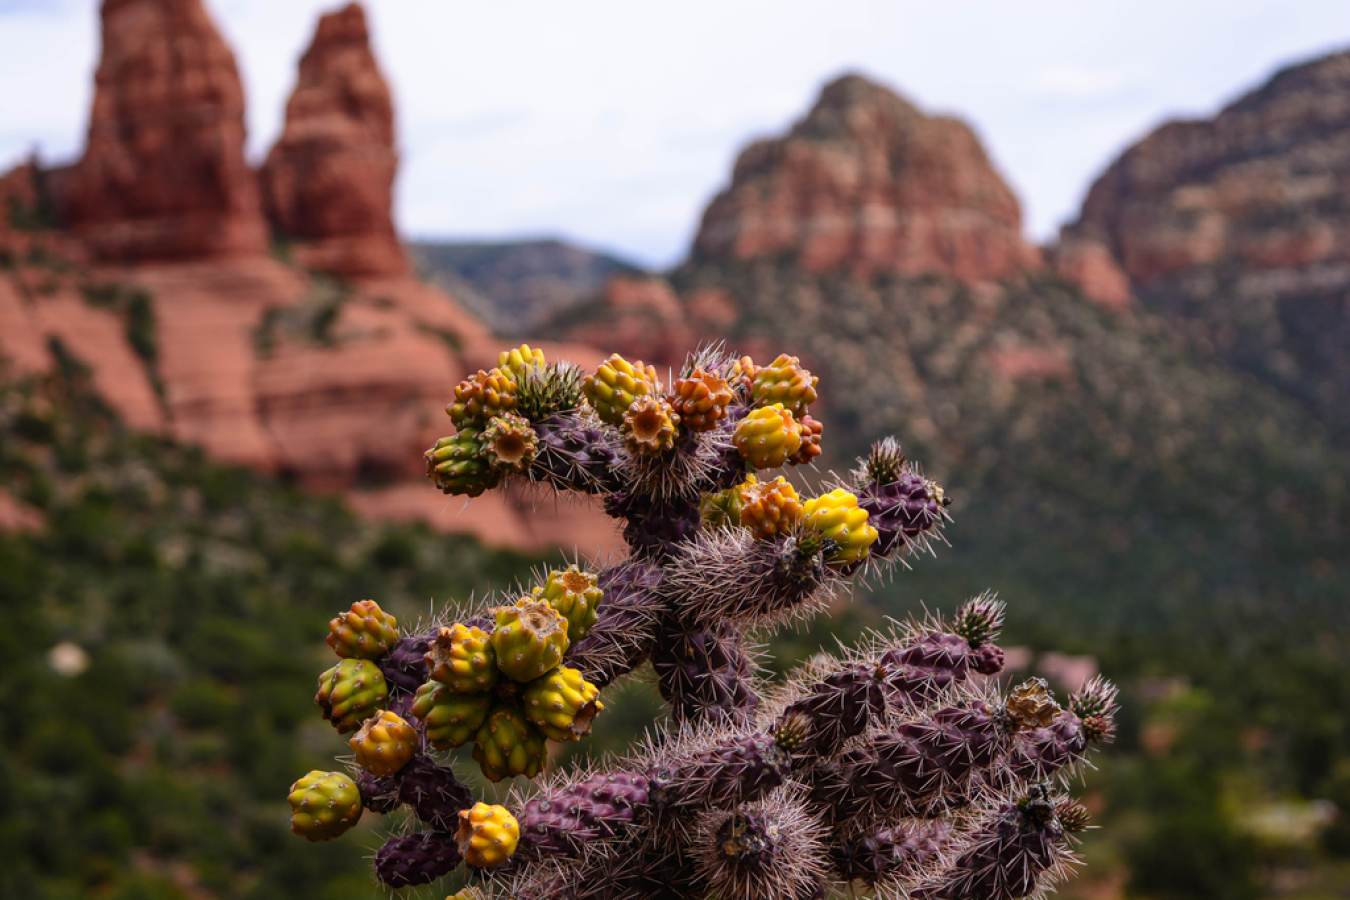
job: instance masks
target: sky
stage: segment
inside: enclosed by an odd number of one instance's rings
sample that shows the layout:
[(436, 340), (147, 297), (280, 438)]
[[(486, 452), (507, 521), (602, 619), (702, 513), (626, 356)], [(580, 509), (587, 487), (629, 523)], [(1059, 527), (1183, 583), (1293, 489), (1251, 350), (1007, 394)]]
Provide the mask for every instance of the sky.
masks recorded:
[[(1072, 217), (1089, 183), (1123, 147), (1169, 117), (1209, 115), (1284, 64), (1350, 45), (1350, 4), (1342, 0), (1100, 0), (949, 0), (945, 3), (869, 0), (682, 0), (673, 3), (426, 0), (367, 0), (378, 55), (395, 93), (403, 165), (396, 191), (396, 215), (405, 236), (456, 239), (557, 235), (607, 249), (647, 266), (665, 267), (683, 258), (706, 202), (727, 182), (737, 151), (754, 138), (781, 132), (806, 111), (823, 81), (856, 70), (888, 84), (928, 111), (958, 115), (975, 126), (996, 164), (1022, 199), (1027, 233), (1044, 241)], [(49, 161), (73, 158), (82, 146), (98, 44), (96, 0), (0, 0), (0, 168), (38, 148)], [(337, 0), (205, 0), (238, 56), (248, 96), (249, 154), (256, 162), (279, 132), (296, 61), (309, 40), (317, 15)]]

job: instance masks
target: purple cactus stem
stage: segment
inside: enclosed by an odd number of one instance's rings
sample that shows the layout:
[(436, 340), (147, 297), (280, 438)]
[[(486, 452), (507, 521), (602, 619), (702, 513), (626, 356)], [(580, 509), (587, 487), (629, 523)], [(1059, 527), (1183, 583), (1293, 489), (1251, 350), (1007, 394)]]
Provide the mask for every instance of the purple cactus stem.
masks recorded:
[(423, 823), (436, 830), (453, 831), (457, 824), (457, 813), (472, 806), (474, 801), (471, 791), (457, 779), (452, 770), (438, 765), (429, 756), (419, 755), (406, 764), (398, 774), (398, 792), (400, 800), (409, 806)]
[(886, 696), (881, 678), (885, 671), (865, 664), (853, 664), (827, 676), (811, 688), (804, 696), (787, 707), (778, 722), (784, 722), (793, 716), (805, 717), (807, 733), (804, 737), (804, 746), (794, 749), (794, 754), (806, 759), (831, 756), (838, 752), (846, 740), (861, 733), (885, 713)]
[(598, 582), (603, 594), (596, 622), (586, 636), (570, 646), (566, 656), (566, 664), (578, 669), (589, 682), (603, 688), (616, 678), (629, 673), (649, 657), (666, 604), (656, 593), (662, 575), (660, 567), (639, 561), (629, 561), (601, 572)]
[(880, 829), (843, 838), (832, 848), (831, 857), (836, 869), (846, 881), (858, 880), (871, 887), (888, 878), (902, 878), (921, 870), (938, 859), (951, 834), (951, 824), (942, 818)]
[(523, 856), (546, 856), (555, 860), (565, 856), (575, 856), (592, 840), (615, 836), (639, 817), (647, 807), (649, 796), (647, 776), (621, 771), (595, 774), (577, 783), (541, 793), (528, 801), (520, 815), (522, 838), (519, 852)]
[(917, 900), (1017, 900), (1037, 893), (1044, 887), (1047, 876), (1054, 876), (1066, 860), (1066, 833), (1055, 813), (1055, 807), (1042, 788), (1036, 787), (1020, 802), (1004, 804), (986, 819), (948, 870), (911, 894)]
[(363, 808), (372, 812), (383, 815), (391, 812), (400, 805), (398, 780), (392, 776), (376, 776), (364, 770), (359, 770), (354, 778), (360, 792)]
[(967, 795), (972, 776), (988, 768), (1007, 751), (1011, 736), (1000, 710), (982, 702), (976, 701), (938, 710), (930, 717), (905, 723), (844, 754), (814, 785), (815, 796), (825, 804), (836, 821), (844, 821), (871, 810), (890, 815), (928, 816), (960, 803)]
[(461, 855), (453, 834), (435, 831), (416, 833), (390, 838), (378, 852), (375, 859), (375, 870), (381, 882), (387, 887), (398, 888), (429, 883), (449, 873), (460, 864)]
[(427, 680), (427, 671), (424, 657), (435, 634), (433, 628), (413, 634), (404, 636), (382, 657), (377, 662), (393, 695), (397, 693), (412, 694)]
[(936, 498), (928, 480), (912, 472), (901, 473), (899, 480), (887, 484), (869, 483), (859, 492), (859, 506), (869, 513), (868, 523), (878, 530), (878, 538), (871, 548), (871, 554), (880, 558), (886, 558), (903, 549), (920, 535), (937, 527), (943, 520), (942, 503)]
[(651, 658), (662, 696), (670, 703), (672, 713), (677, 720), (694, 721), (706, 718), (743, 718), (757, 707), (759, 700), (753, 686), (753, 667), (738, 632), (732, 629), (710, 628), (687, 628), (668, 619), (657, 636)]
[(556, 413), (533, 425), (539, 442), (537, 455), (529, 470), (529, 476), (536, 481), (546, 482), (556, 489), (590, 493), (602, 493), (615, 489), (618, 484), (615, 469), (618, 459), (618, 448), (615, 439), (603, 430), (575, 413)]

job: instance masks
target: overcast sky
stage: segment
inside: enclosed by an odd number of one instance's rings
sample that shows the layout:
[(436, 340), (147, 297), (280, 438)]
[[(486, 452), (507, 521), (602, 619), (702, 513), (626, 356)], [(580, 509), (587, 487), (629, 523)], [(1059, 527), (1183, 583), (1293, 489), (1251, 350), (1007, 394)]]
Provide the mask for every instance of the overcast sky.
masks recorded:
[[(1285, 63), (1350, 45), (1350, 3), (1345, 0), (1210, 0), (869, 2), (865, 0), (681, 0), (667, 3), (368, 0), (378, 53), (396, 95), (403, 166), (397, 192), (397, 218), (411, 236), (494, 237), (547, 234), (568, 236), (658, 266), (682, 257), (704, 204), (727, 179), (736, 153), (750, 138), (780, 131), (805, 111), (823, 80), (856, 69), (890, 84), (926, 109), (958, 114), (972, 123), (1023, 201), (1027, 231), (1040, 240), (1072, 215), (1090, 180), (1122, 146), (1168, 116), (1208, 114)], [(0, 0), (0, 167), (38, 146), (46, 158), (72, 157), (82, 144), (97, 49), (96, 0)], [(317, 12), (338, 5), (332, 0), (206, 0), (238, 55), (249, 98), (249, 155), (259, 160), (278, 131), (298, 56), (308, 41)]]

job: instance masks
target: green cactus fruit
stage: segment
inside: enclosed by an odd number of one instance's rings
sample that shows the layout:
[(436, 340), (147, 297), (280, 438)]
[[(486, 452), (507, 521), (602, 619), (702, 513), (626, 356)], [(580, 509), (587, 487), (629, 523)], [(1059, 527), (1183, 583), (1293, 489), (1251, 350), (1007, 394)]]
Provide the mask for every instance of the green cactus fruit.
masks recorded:
[(618, 354), (613, 354), (597, 368), (595, 373), (585, 377), (582, 389), (585, 397), (601, 420), (616, 427), (622, 424), (624, 415), (636, 397), (659, 393), (660, 385), (655, 368), (638, 361), (631, 363)]
[(703, 495), (700, 501), (700, 518), (703, 525), (709, 528), (736, 527), (740, 525), (740, 496), (739, 485), (724, 490)]
[(569, 645), (567, 618), (544, 600), (523, 596), (514, 606), (499, 607), (496, 611), (496, 625), (492, 638), (498, 670), (514, 681), (527, 684), (559, 665)]
[(538, 436), (527, 419), (514, 413), (505, 413), (489, 420), (480, 437), (480, 446), (490, 465), (502, 472), (520, 472), (525, 470), (534, 459), (538, 446)]
[(582, 640), (597, 620), (599, 605), (603, 598), (603, 591), (598, 585), (598, 575), (582, 570), (575, 564), (561, 570), (554, 570), (549, 572), (544, 585), (534, 588), (533, 597), (544, 600), (567, 619), (569, 644)]
[(341, 733), (358, 730), (364, 720), (377, 713), (387, 697), (387, 686), (381, 670), (374, 662), (363, 659), (344, 659), (320, 675), (315, 701), (322, 709), (324, 717)]
[(437, 749), (445, 750), (458, 747), (472, 740), (485, 721), (492, 705), (491, 694), (461, 694), (436, 681), (429, 681), (417, 689), (410, 713), (424, 723), (427, 740)]
[(291, 828), (294, 833), (312, 841), (330, 840), (339, 836), (356, 824), (362, 813), (362, 806), (360, 792), (355, 782), (344, 773), (312, 770), (291, 785), (288, 798), (291, 808)]
[(481, 431), (466, 426), (453, 435), (440, 438), (425, 454), (428, 476), (442, 493), (475, 497), (498, 484), (499, 478), (483, 448)]
[(564, 666), (556, 669), (526, 686), (522, 695), (525, 716), (549, 738), (562, 742), (578, 740), (590, 732), (593, 719), (604, 707), (599, 698), (599, 688), (586, 681), (579, 670)]
[(797, 357), (781, 353), (773, 362), (758, 368), (754, 373), (752, 385), (753, 398), (757, 406), (767, 406), (777, 403), (781, 404), (799, 419), (806, 414), (808, 407), (817, 400), (817, 387), (819, 379), (803, 367)]
[(542, 769), (546, 753), (543, 735), (522, 716), (519, 710), (510, 706), (498, 706), (492, 710), (487, 719), (477, 732), (473, 754), (484, 775), (493, 782), (519, 775), (534, 778)]
[(367, 599), (353, 603), (351, 608), (330, 620), (329, 631), (326, 641), (339, 657), (376, 659), (384, 655), (399, 639), (397, 619), (384, 611), (374, 600)]
[(424, 657), (429, 677), (448, 686), (453, 691), (465, 694), (481, 693), (491, 689), (498, 679), (494, 650), (490, 635), (481, 628), (457, 623), (450, 627), (440, 627)]

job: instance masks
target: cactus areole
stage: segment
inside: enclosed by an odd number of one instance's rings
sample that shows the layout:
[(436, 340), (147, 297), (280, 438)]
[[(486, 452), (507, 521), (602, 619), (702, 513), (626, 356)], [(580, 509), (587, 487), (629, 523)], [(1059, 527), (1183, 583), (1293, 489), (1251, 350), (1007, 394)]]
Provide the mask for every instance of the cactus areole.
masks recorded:
[[(311, 771), (290, 786), (293, 831), (309, 841), (337, 839), (368, 812), (393, 818), (392, 834), (374, 857), (375, 876), (388, 889), (458, 879), (461, 898), (535, 900), (676, 896), (748, 900), (792, 900), (863, 893), (928, 900), (1002, 900), (1041, 895), (1073, 871), (1076, 836), (1088, 823), (1086, 811), (1064, 791), (1090, 751), (1114, 735), (1116, 689), (1099, 677), (1062, 703), (1039, 678), (999, 692), (1003, 604), (988, 593), (968, 600), (944, 619), (931, 615), (866, 636), (858, 646), (771, 684), (756, 671), (748, 635), (821, 613), (856, 581), (939, 545), (951, 502), (939, 483), (920, 473), (893, 438), (882, 438), (852, 472), (809, 491), (790, 468), (813, 465), (825, 448), (823, 424), (809, 414), (821, 381), (788, 353), (762, 364), (716, 347), (701, 348), (663, 382), (655, 367), (613, 353), (592, 373), (523, 344), (452, 389), (446, 409), (455, 429), (426, 452), (428, 479), (442, 492), (470, 497), (513, 483), (596, 497), (621, 524), (631, 557), (596, 571), (579, 562), (542, 573), (535, 584), (472, 609), (444, 610), (410, 629), (369, 599), (334, 617), (326, 640), (338, 658), (319, 678), (316, 705), (354, 751), (351, 773)], [(581, 771), (549, 771), (549, 748), (604, 729), (607, 687), (649, 661), (671, 720), (638, 749)], [(510, 785), (498, 803), (478, 802), (455, 768), (476, 765), (489, 780)]]

